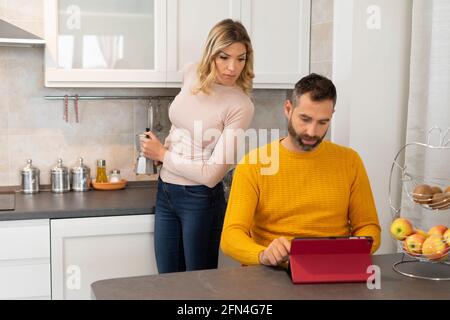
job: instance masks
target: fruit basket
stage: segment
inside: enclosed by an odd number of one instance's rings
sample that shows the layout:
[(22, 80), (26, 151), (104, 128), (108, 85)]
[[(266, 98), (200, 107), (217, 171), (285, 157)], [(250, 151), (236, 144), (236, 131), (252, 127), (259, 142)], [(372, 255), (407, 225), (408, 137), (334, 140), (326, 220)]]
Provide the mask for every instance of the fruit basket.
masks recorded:
[[(390, 232), (393, 238), (399, 241), (399, 247), (402, 254), (402, 259), (393, 265), (393, 269), (398, 273), (409, 277), (432, 280), (450, 280), (450, 227), (445, 225), (435, 225), (426, 232), (415, 227), (408, 219), (401, 217), (400, 206), (396, 207), (392, 200), (392, 183), (394, 170), (398, 168), (403, 192), (410, 201), (416, 205), (437, 214), (446, 214), (450, 212), (450, 179), (441, 177), (427, 177), (418, 175), (413, 172), (405, 165), (401, 165), (399, 161), (408, 147), (415, 146), (422, 148), (438, 150), (442, 152), (450, 152), (450, 127), (443, 136), (440, 128), (434, 127), (429, 130), (427, 143), (414, 142), (407, 144), (401, 148), (395, 157), (392, 165), (389, 182), (389, 199), (393, 221), (390, 228)], [(440, 139), (438, 144), (430, 144), (431, 135), (434, 130), (438, 130)]]
[(403, 188), (409, 199), (427, 210), (446, 210), (450, 209), (450, 180), (439, 178), (427, 178), (420, 176), (414, 176), (410, 173), (404, 171), (403, 184)]

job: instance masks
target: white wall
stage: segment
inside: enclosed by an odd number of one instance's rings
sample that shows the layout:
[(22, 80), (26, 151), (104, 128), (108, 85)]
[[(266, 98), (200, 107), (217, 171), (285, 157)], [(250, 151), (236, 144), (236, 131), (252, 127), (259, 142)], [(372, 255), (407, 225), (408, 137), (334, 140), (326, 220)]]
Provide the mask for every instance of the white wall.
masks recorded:
[[(382, 244), (377, 253), (396, 252), (395, 244), (388, 233), (391, 220), (391, 213), (389, 205), (389, 178), (392, 162), (397, 152), (405, 142), (408, 98), (412, 0), (336, 0), (334, 6), (333, 69), (333, 78), (336, 84), (338, 93), (338, 101), (332, 125), (332, 141), (354, 148), (361, 156), (367, 169), (375, 199), (382, 230)], [(399, 183), (396, 183), (393, 197), (399, 199)], [(372, 8), (379, 9), (378, 19)]]

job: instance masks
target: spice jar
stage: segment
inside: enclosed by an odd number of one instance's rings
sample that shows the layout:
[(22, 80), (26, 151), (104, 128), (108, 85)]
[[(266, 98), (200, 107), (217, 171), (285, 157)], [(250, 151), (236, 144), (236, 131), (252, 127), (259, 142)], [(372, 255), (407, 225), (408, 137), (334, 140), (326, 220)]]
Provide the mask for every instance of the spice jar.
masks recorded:
[(70, 183), (69, 172), (67, 168), (68, 167), (63, 166), (63, 162), (62, 159), (58, 159), (58, 164), (52, 169), (51, 170), (51, 174), (50, 178), (51, 182), (51, 191), (57, 193), (61, 193), (70, 191)]
[(97, 170), (96, 179), (96, 183), (107, 183), (108, 181), (107, 175), (106, 172), (106, 161), (104, 160), (98, 160), (97, 163)]
[(71, 174), (72, 190), (77, 191), (88, 191), (90, 188), (90, 168), (83, 164), (83, 158), (79, 157), (79, 166), (77, 166), (71, 169)]
[(25, 193), (38, 193), (39, 191), (40, 170), (32, 165), (32, 160), (30, 159), (28, 160), (27, 161), (27, 165), (23, 169), (21, 172), (22, 181), (21, 186), (22, 184), (22, 192)]
[(112, 170), (111, 170), (109, 178), (109, 182), (112, 183), (116, 183), (121, 181), (120, 170), (116, 169)]

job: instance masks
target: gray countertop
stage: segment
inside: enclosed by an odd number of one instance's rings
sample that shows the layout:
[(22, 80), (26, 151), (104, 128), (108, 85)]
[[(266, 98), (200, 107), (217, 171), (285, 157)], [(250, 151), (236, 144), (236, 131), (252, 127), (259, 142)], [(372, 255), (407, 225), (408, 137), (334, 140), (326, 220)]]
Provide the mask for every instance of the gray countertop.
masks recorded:
[[(375, 299), (450, 299), (450, 281), (436, 281), (412, 278), (396, 273), (392, 268), (394, 263), (401, 260), (402, 254), (373, 255), (373, 263), (381, 268), (381, 289), (369, 289), (365, 283), (316, 284), (293, 285), (286, 271), (263, 266), (240, 267), (146, 276), (105, 280), (95, 282), (91, 285), (93, 297), (97, 299), (147, 299), (156, 300), (160, 299), (203, 300), (260, 300), (299, 299), (303, 300), (316, 299), (370, 300)], [(418, 270), (435, 275), (443, 271), (448, 275), (450, 265), (426, 263), (403, 264), (404, 271)]]
[(43, 191), (36, 194), (31, 194), (15, 193), (15, 210), (0, 211), (0, 221), (13, 220), (40, 219), (76, 218), (83, 217), (106, 216), (140, 214), (153, 214), (156, 200), (156, 181), (149, 181), (144, 183), (129, 183), (124, 190), (104, 191), (93, 190), (86, 192), (71, 192), (59, 194), (47, 191)]

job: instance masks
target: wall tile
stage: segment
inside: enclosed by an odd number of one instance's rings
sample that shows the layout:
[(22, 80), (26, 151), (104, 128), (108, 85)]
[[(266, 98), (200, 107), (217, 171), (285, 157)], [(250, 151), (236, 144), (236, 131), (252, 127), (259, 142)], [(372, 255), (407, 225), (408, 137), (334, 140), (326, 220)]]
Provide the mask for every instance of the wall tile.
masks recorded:
[(0, 173), (0, 186), (8, 186), (12, 185), (9, 181), (9, 175), (10, 177), (9, 173)]
[(330, 60), (329, 62), (324, 61), (326, 62), (312, 63), (311, 64), (311, 72), (320, 74), (330, 79), (332, 79), (332, 72), (333, 64)]
[[(8, 97), (9, 89), (9, 81), (7, 65), (7, 59), (0, 59), (0, 75), (2, 75), (2, 79), (0, 81), (0, 135), (8, 133), (8, 119), (9, 109), (8, 100), (5, 98)], [(0, 50), (0, 57), (7, 50)]]
[(58, 158), (62, 158), (65, 166), (70, 168), (78, 164), (78, 158), (83, 157), (85, 164), (91, 168), (91, 175), (95, 177), (96, 164), (96, 160), (101, 159), (105, 159), (107, 164), (107, 169), (120, 169), (125, 171), (133, 166), (134, 158), (134, 149), (132, 145), (132, 140), (133, 136), (129, 134), (123, 135), (100, 135), (96, 136), (86, 135), (72, 135), (67, 136), (63, 135), (43, 136), (15, 135), (10, 136), (10, 157), (12, 165), (10, 169), (10, 181), (15, 185), (20, 184), (20, 171), (26, 164), (26, 159), (33, 159), (33, 164), (41, 170), (41, 184), (49, 184), (49, 172), (57, 163)]
[(328, 61), (332, 61), (332, 45), (333, 23), (331, 22), (329, 23), (325, 23), (311, 26), (311, 63), (317, 62)]
[[(287, 132), (287, 124), (283, 109), (284, 103), (286, 99), (286, 90), (255, 90), (253, 94), (253, 99), (255, 106), (255, 110), (254, 117), (250, 126), (250, 128), (259, 129), (278, 129), (278, 136), (285, 136)], [(268, 142), (277, 138), (276, 136), (274, 137), (269, 137)]]
[(311, 12), (312, 10), (311, 20), (311, 24), (313, 25), (326, 22), (331, 22), (333, 19), (333, 4), (334, 0), (312, 0), (311, 7), (312, 5)]
[(5, 174), (9, 172), (9, 156), (7, 151), (9, 148), (8, 136), (6, 135), (0, 135), (0, 146), (1, 150), (0, 155), (0, 173)]
[[(7, 135), (8, 133), (8, 106), (5, 101), (0, 101), (0, 135)], [(0, 91), (0, 96), (1, 94), (1, 89)]]

